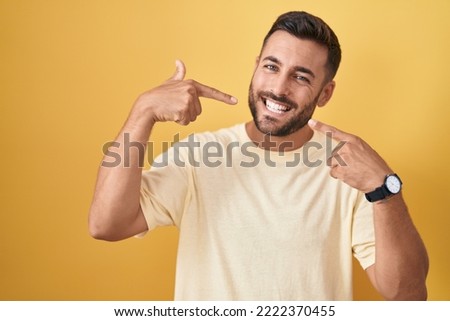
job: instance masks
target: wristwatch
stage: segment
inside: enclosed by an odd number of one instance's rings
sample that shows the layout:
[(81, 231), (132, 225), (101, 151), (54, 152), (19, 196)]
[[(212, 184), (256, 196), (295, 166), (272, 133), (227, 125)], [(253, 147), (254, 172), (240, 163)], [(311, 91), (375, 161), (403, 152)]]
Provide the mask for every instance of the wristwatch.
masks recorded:
[(385, 199), (386, 197), (397, 194), (399, 193), (402, 187), (402, 182), (398, 175), (394, 174), (388, 174), (385, 178), (383, 185), (377, 188), (373, 191), (365, 194), (366, 198), (369, 202), (374, 202)]

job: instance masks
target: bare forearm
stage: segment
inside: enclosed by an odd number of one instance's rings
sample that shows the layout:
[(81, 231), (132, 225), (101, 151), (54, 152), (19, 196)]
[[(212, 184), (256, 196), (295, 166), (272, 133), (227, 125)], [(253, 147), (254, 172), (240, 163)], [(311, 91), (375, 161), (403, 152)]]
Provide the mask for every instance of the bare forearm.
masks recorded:
[[(427, 299), (425, 281), (428, 270), (428, 259), (425, 247), (410, 217), (405, 203), (401, 195), (391, 191), (392, 198), (378, 198), (381, 200), (373, 203), (374, 213), (375, 243), (375, 264), (366, 269), (367, 273), (372, 283), (376, 288), (386, 299), (409, 300)], [(344, 143), (340, 148), (334, 151), (329, 163), (331, 176), (342, 181), (364, 193), (371, 193), (382, 186), (387, 189), (386, 184), (387, 174), (393, 174), (392, 170), (376, 151), (369, 146), (365, 141), (356, 136), (342, 131), (334, 127), (314, 120), (309, 120), (309, 126), (324, 133), (331, 133), (334, 139)]]
[(89, 226), (91, 234), (97, 238), (111, 240), (122, 239), (141, 232), (141, 228), (133, 226), (139, 212), (139, 193), (142, 171), (142, 160), (145, 154), (146, 143), (154, 123), (148, 117), (135, 106), (131, 112), (129, 117), (115, 141), (110, 146), (99, 169), (95, 191), (89, 215)]
[(216, 89), (199, 83), (193, 80), (184, 80), (186, 70), (184, 65), (181, 61), (177, 61), (175, 74), (168, 80), (161, 85), (140, 95), (136, 101), (124, 126), (116, 140), (109, 148), (109, 154), (104, 157), (101, 168), (99, 170), (95, 192), (89, 216), (89, 226), (91, 234), (96, 238), (111, 240), (118, 240), (132, 236), (144, 231), (148, 228), (139, 205), (142, 164), (148, 139), (153, 126), (157, 122), (174, 121), (182, 125), (186, 125), (195, 120), (202, 110), (199, 97), (205, 97), (217, 100), (232, 105), (238, 103), (235, 98)]
[(401, 194), (399, 194), (389, 199), (374, 203), (374, 220), (376, 247), (376, 262), (373, 267), (373, 275), (376, 286), (379, 292), (387, 299), (404, 300), (425, 300), (427, 295), (425, 282), (428, 270), (428, 259), (425, 247), (413, 223)]

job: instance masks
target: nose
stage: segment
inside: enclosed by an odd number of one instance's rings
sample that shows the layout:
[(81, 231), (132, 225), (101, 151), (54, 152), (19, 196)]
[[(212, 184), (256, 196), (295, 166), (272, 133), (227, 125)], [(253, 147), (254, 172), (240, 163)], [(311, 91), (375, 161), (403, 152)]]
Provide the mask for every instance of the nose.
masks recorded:
[(288, 76), (280, 74), (277, 74), (276, 76), (272, 78), (272, 83), (271, 81), (270, 88), (272, 93), (278, 96), (288, 96), (290, 93), (290, 88)]

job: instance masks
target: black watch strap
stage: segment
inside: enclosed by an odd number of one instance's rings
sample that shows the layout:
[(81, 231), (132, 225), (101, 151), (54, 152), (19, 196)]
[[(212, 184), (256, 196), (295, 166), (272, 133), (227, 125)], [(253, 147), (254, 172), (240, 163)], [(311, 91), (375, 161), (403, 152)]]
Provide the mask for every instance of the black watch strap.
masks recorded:
[(384, 184), (382, 186), (375, 189), (374, 191), (366, 193), (365, 195), (366, 199), (370, 202), (375, 202), (386, 198), (387, 196), (392, 195), (392, 193), (388, 191)]

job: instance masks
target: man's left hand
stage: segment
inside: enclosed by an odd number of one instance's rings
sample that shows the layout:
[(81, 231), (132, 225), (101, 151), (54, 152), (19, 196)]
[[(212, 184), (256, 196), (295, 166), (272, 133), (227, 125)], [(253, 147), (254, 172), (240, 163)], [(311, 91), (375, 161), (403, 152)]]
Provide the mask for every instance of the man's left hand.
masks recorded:
[(327, 160), (327, 164), (331, 167), (330, 174), (333, 178), (339, 179), (351, 186), (365, 193), (372, 191), (383, 184), (386, 175), (394, 173), (387, 164), (374, 149), (373, 149), (362, 139), (354, 135), (347, 133), (327, 124), (311, 119), (307, 124), (313, 129), (325, 133), (331, 133), (333, 139), (343, 143), (333, 150), (331, 157)]

